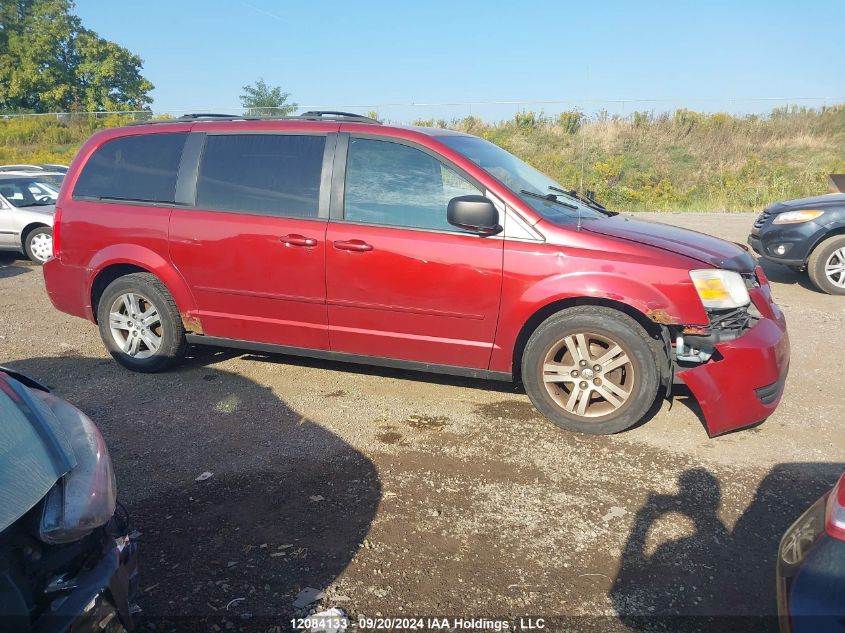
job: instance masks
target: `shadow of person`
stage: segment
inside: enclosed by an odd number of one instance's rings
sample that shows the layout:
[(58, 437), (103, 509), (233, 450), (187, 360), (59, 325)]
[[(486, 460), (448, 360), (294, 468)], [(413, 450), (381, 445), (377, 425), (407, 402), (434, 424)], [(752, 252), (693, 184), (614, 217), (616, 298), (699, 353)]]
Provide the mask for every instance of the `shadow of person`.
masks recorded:
[(81, 408), (96, 422), (106, 438), (117, 474), (119, 495), (140, 535), (142, 629), (161, 630), (266, 630), (275, 626), (287, 630), (295, 597), (305, 586), (323, 590), (337, 581), (364, 541), (377, 510), (382, 490), (374, 463), (335, 434), (297, 413), (270, 389), (241, 376), (205, 366), (192, 366), (164, 374), (148, 375), (128, 373), (111, 360), (70, 356), (21, 360), (7, 365), (49, 385), (56, 393)]
[[(761, 481), (751, 502), (730, 531), (717, 515), (722, 498), (719, 480), (704, 467), (687, 470), (679, 476), (677, 495), (650, 495), (635, 517), (634, 525), (623, 552), (619, 571), (609, 595), (617, 614), (629, 628), (640, 631), (670, 630), (675, 631), (777, 631), (778, 625), (776, 615), (775, 568), (779, 542), (786, 529), (817, 499), (835, 483), (845, 464), (798, 463), (777, 465)], [(651, 548), (658, 539), (664, 542)]]
[[(712, 605), (702, 600), (701, 592), (706, 589), (707, 577), (701, 577), (701, 569), (688, 563), (711, 558), (713, 553), (726, 546), (729, 538), (728, 530), (716, 514), (721, 498), (719, 481), (706, 469), (696, 468), (682, 473), (678, 481), (678, 493), (674, 495), (650, 495), (635, 517), (635, 525), (623, 551), (621, 568), (611, 591), (611, 598), (615, 608), (626, 624), (638, 629), (657, 623), (659, 618), (676, 629), (681, 622), (670, 622), (672, 615), (702, 616), (708, 613)], [(650, 530), (661, 520), (667, 521), (669, 526), (692, 532), (660, 544), (649, 552)], [(683, 525), (684, 517), (689, 525)]]
[(5, 252), (0, 252), (0, 279), (13, 277), (25, 273), (31, 272), (32, 266), (28, 262), (18, 261), (20, 256), (13, 253)]

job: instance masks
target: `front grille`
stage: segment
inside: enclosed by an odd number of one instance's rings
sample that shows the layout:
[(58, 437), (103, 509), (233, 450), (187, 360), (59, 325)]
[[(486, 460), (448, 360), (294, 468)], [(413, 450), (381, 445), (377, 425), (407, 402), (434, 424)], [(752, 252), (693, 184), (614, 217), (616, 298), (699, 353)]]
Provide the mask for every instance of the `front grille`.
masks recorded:
[(711, 330), (737, 330), (738, 334), (748, 328), (751, 323), (752, 317), (749, 315), (747, 306), (737, 308), (707, 311)]
[(771, 216), (773, 212), (769, 209), (765, 209), (761, 214), (759, 214), (754, 223), (753, 226), (758, 229), (762, 227), (768, 220)]

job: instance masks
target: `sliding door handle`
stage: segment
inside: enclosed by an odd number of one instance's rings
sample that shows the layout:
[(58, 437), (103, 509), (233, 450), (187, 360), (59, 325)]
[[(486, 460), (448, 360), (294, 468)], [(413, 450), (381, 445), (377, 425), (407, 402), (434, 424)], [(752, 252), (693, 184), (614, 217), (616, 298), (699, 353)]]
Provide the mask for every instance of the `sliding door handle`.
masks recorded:
[(373, 250), (373, 246), (361, 240), (353, 239), (354, 240), (340, 241), (335, 241), (334, 246), (336, 249), (356, 252), (365, 252)]
[(290, 234), (281, 237), (280, 240), (285, 246), (294, 246), (313, 247), (317, 245), (317, 239), (307, 237), (297, 234)]

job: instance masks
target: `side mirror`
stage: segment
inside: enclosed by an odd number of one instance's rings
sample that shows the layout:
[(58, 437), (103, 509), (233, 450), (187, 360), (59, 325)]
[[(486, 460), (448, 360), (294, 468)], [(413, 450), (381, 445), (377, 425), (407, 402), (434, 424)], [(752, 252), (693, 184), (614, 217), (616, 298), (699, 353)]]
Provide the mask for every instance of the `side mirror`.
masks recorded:
[(449, 201), (447, 209), (447, 219), (450, 224), (460, 228), (484, 236), (499, 234), (504, 228), (499, 224), (499, 215), (498, 211), (492, 202), (484, 196), (476, 195), (468, 195), (453, 198)]

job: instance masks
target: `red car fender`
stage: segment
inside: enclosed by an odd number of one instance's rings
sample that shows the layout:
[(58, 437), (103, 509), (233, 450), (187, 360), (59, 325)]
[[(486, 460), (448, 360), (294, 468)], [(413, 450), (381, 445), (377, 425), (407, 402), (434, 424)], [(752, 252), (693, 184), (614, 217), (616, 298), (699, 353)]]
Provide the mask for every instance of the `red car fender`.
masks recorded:
[(511, 372), (514, 352), (519, 335), (534, 315), (560, 301), (574, 301), (580, 299), (607, 301), (629, 306), (641, 314), (644, 318), (659, 324), (707, 325), (708, 321), (705, 311), (688, 281), (690, 295), (683, 291), (677, 280), (666, 277), (665, 284), (649, 284), (630, 276), (625, 276), (619, 272), (572, 272), (545, 278), (528, 287), (522, 288), (519, 297), (511, 298), (505, 296), (509, 289), (503, 289), (502, 305), (510, 307), (501, 313), (496, 340), (491, 358), (490, 370)]
[[(140, 267), (155, 275), (165, 286), (171, 294), (184, 321), (190, 315), (196, 311), (196, 302), (190, 289), (180, 273), (166, 260), (159, 254), (145, 247), (135, 244), (113, 244), (96, 253), (91, 260), (89, 268), (88, 296), (91, 297), (94, 283), (98, 275), (109, 266), (121, 264), (126, 264)], [(196, 321), (195, 316), (190, 317)], [(97, 314), (92, 314), (95, 319)]]

